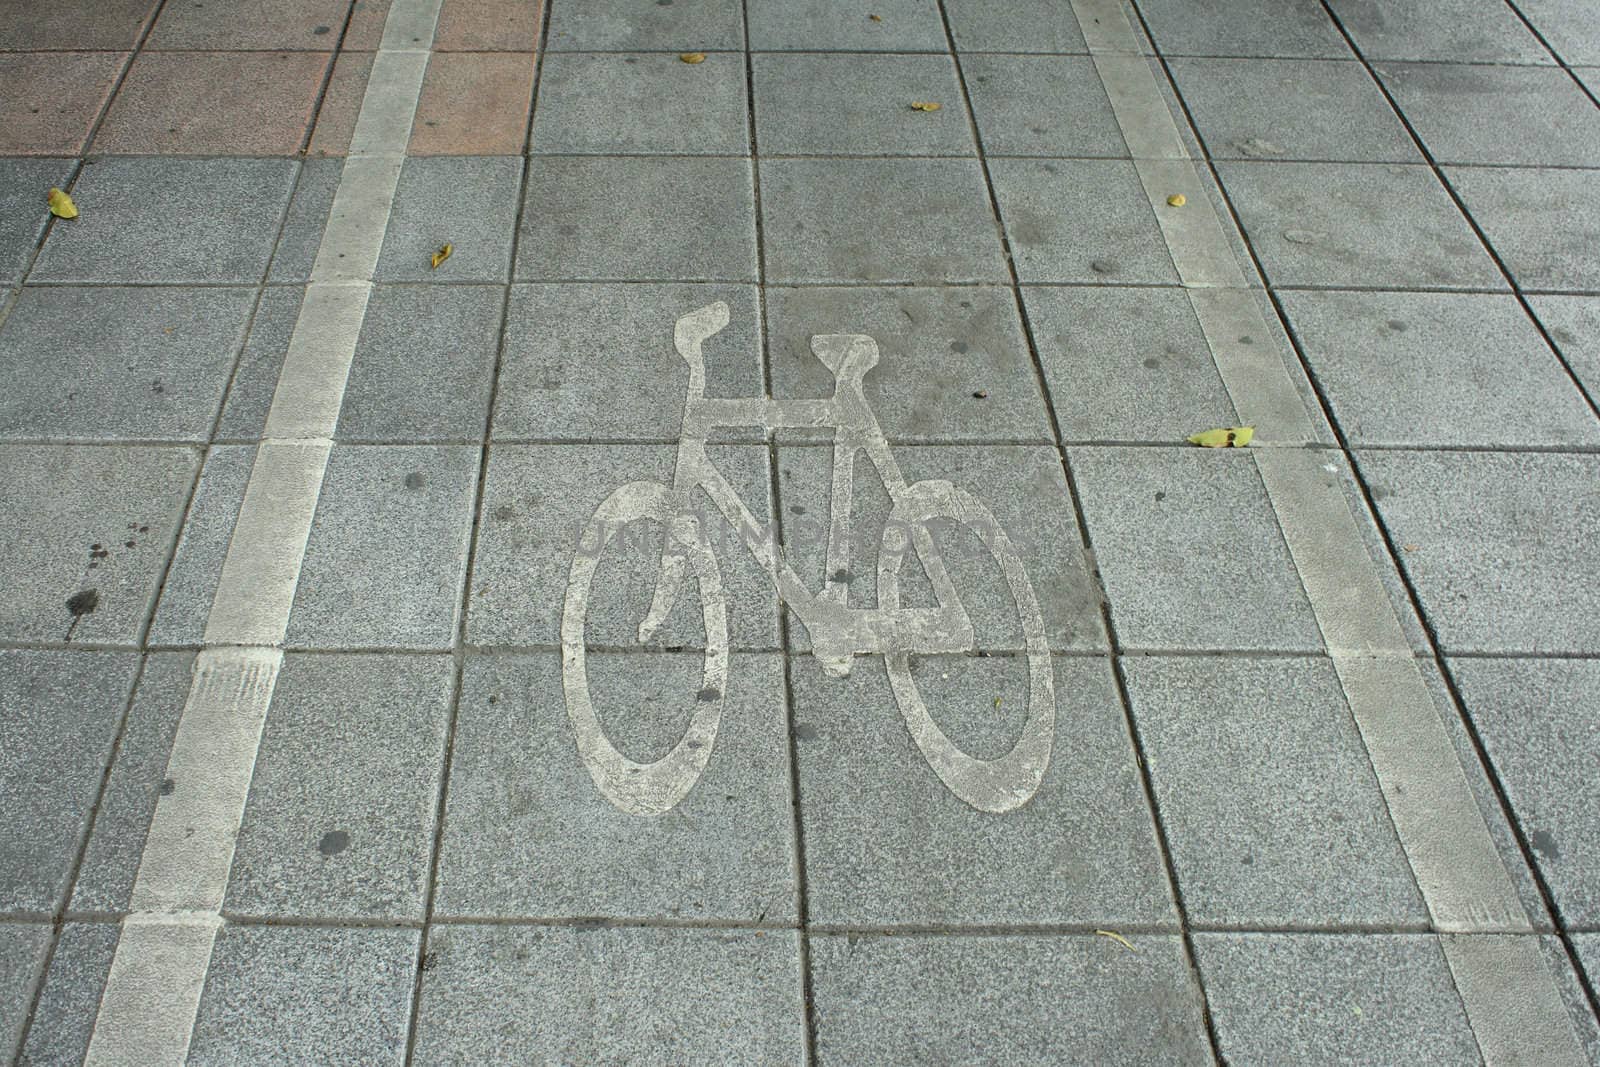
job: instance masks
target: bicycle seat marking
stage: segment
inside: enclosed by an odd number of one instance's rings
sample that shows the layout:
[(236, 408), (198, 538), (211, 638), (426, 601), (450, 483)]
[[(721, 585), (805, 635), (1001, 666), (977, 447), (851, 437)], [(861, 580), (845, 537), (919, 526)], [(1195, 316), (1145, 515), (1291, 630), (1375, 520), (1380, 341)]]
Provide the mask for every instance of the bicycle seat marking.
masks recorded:
[[(600, 503), (582, 536), (571, 565), (561, 625), (564, 694), (580, 757), (605, 799), (624, 812), (648, 816), (668, 812), (689, 793), (706, 769), (720, 724), (729, 662), (728, 607), (717, 562), (689, 498), (694, 489), (705, 492), (805, 626), (820, 666), (834, 678), (847, 675), (856, 655), (881, 655), (910, 736), (935, 774), (959, 799), (984, 812), (1005, 813), (1025, 805), (1036, 793), (1051, 758), (1056, 720), (1053, 670), (1038, 600), (1015, 547), (985, 506), (965, 490), (943, 479), (906, 483), (863, 393), (863, 376), (878, 362), (878, 346), (869, 335), (814, 335), (811, 350), (836, 376), (834, 396), (822, 399), (706, 398), (703, 344), (729, 323), (729, 307), (719, 301), (678, 318), (674, 345), (691, 370), (673, 483), (639, 481), (622, 485)], [(701, 686), (687, 730), (671, 751), (653, 763), (634, 763), (612, 745), (593, 707), (587, 676), (585, 632), (591, 585), (599, 561), (616, 530), (641, 519), (659, 522), (665, 533), (658, 578), (638, 639), (647, 642), (667, 618), (692, 573), (698, 588), (706, 642)], [(991, 761), (972, 757), (950, 740), (929, 713), (912, 676), (911, 655), (965, 653), (975, 649), (975, 633), (927, 525), (935, 517), (961, 523), (980, 539), (998, 565), (1017, 610), (1029, 674), (1027, 719), (1011, 751)], [(777, 545), (707, 455), (707, 432), (728, 426), (832, 428), (835, 433), (825, 585), (819, 594), (806, 588)], [(847, 606), (854, 460), (859, 451), (869, 457), (893, 504), (879, 552), (876, 608)], [(937, 608), (901, 607), (899, 571), (908, 551), (914, 551), (932, 585)]]

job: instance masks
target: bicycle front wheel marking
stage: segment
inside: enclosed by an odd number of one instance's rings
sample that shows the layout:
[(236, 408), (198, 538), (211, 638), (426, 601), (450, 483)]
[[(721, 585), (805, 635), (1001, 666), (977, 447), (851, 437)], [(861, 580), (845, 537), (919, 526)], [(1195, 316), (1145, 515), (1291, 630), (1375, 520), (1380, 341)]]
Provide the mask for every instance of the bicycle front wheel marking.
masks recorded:
[[(715, 556), (699, 533), (699, 523), (685, 520), (674, 493), (654, 482), (634, 482), (616, 489), (596, 510), (573, 558), (562, 618), (563, 689), (580, 757), (599, 791), (618, 809), (636, 815), (661, 815), (678, 804), (698, 782), (710, 757), (722, 716), (728, 666), (727, 609)], [(691, 564), (699, 587), (706, 646), (700, 693), (690, 696), (696, 705), (685, 734), (668, 754), (645, 765), (628, 759), (610, 741), (593, 707), (587, 675), (585, 630), (591, 583), (599, 561), (617, 529), (640, 519), (656, 520)]]

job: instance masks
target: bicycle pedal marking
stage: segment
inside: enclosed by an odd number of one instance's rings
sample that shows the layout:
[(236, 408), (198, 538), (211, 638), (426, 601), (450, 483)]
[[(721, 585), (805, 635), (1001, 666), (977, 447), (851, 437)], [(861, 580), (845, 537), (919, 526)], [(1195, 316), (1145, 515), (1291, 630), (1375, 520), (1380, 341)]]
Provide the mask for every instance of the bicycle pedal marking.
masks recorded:
[[(564, 696), (579, 755), (600, 793), (619, 810), (641, 816), (664, 815), (689, 795), (708, 765), (721, 724), (729, 664), (728, 604), (703, 517), (689, 510), (690, 495), (701, 490), (776, 586), (783, 605), (802, 619), (823, 669), (834, 678), (848, 674), (854, 655), (880, 655), (911, 739), (934, 773), (953, 794), (977, 810), (998, 814), (1018, 810), (1036, 795), (1051, 760), (1056, 712), (1053, 666), (1038, 600), (1016, 548), (984, 503), (945, 479), (906, 483), (864, 394), (863, 377), (880, 359), (875, 340), (863, 334), (814, 335), (811, 350), (835, 375), (835, 395), (822, 399), (706, 399), (702, 345), (730, 322), (727, 305), (719, 301), (681, 316), (674, 325), (673, 342), (690, 369), (673, 484), (628, 482), (603, 499), (578, 539), (569, 573), (561, 627)], [(706, 638), (700, 686), (685, 695), (693, 713), (683, 735), (668, 754), (651, 763), (632, 762), (613, 745), (594, 708), (587, 673), (586, 625), (594, 574), (618, 531), (634, 522), (651, 522), (662, 528), (661, 559), (649, 609), (639, 627), (640, 641), (649, 639), (666, 620), (693, 577)], [(1021, 735), (1008, 753), (990, 761), (971, 756), (949, 739), (928, 711), (909, 666), (912, 654), (966, 653), (977, 647), (971, 619), (962, 605), (929, 527), (935, 521), (967, 527), (997, 563), (1017, 612), (1028, 670), (1028, 711)], [(769, 434), (786, 427), (832, 427), (836, 433), (824, 588), (814, 593), (801, 582), (767, 524), (760, 523), (708, 456), (706, 433), (720, 426), (758, 426)], [(878, 566), (878, 606), (851, 608), (843, 592), (850, 573), (851, 500), (856, 452), (865, 452), (891, 500), (891, 513), (882, 533)], [(937, 608), (900, 608), (899, 571), (907, 553), (914, 551), (934, 589)]]

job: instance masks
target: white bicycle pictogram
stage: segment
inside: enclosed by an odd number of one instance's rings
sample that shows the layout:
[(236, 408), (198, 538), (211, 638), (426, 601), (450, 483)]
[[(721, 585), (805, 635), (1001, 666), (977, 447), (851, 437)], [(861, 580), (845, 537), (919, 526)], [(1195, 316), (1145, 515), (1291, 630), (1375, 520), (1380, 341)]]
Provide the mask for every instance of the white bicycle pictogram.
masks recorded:
[[(834, 396), (825, 399), (707, 398), (702, 344), (729, 324), (728, 306), (719, 301), (678, 318), (674, 345), (691, 370), (672, 485), (640, 480), (618, 487), (596, 508), (572, 561), (561, 626), (564, 692), (580, 756), (601, 794), (622, 811), (643, 815), (663, 814), (682, 800), (705, 772), (721, 722), (729, 659), (728, 611), (717, 560), (689, 503), (691, 492), (703, 489), (809, 632), (815, 658), (832, 677), (848, 675), (854, 655), (883, 654), (893, 693), (915, 744), (945, 786), (973, 808), (999, 814), (1019, 808), (1035, 795), (1052, 755), (1055, 719), (1054, 677), (1042, 615), (1032, 586), (1013, 543), (985, 506), (965, 490), (945, 480), (905, 481), (863, 393), (863, 377), (879, 360), (877, 345), (869, 335), (814, 335), (811, 350), (835, 375)], [(666, 619), (692, 570), (699, 589), (705, 640), (702, 684), (687, 730), (669, 753), (652, 763), (634, 763), (612, 744), (592, 705), (587, 673), (585, 632), (591, 584), (600, 558), (616, 531), (637, 520), (653, 520), (665, 530), (660, 568), (650, 607), (637, 632), (647, 642)], [(1027, 716), (1019, 737), (1007, 754), (988, 761), (970, 755), (953, 743), (930, 716), (911, 674), (912, 654), (965, 653), (975, 649), (973, 627), (926, 524), (935, 517), (958, 521), (978, 536), (998, 564), (1017, 608), (1029, 675)], [(755, 535), (761, 527), (733, 487), (707, 456), (706, 437), (712, 428), (737, 426), (834, 428), (834, 443), (825, 587), (817, 594), (807, 589), (771, 537)], [(893, 503), (878, 555), (877, 608), (848, 607), (850, 519), (856, 453), (865, 452)], [(900, 607), (899, 571), (908, 548), (914, 549), (931, 584), (937, 607)]]

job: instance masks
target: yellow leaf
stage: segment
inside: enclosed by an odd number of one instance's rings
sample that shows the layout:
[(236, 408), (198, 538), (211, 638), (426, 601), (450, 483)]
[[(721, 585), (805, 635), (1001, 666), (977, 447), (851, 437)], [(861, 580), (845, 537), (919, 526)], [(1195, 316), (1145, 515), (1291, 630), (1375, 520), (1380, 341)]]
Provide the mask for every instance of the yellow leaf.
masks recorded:
[(433, 269), (437, 269), (442, 263), (450, 257), (453, 252), (453, 245), (447, 242), (437, 250), (431, 257), (431, 264)]
[(1122, 935), (1114, 931), (1098, 929), (1093, 933), (1115, 941), (1120, 944), (1131, 952), (1137, 952), (1135, 946), (1126, 938)]
[(1213, 448), (1244, 447), (1252, 440), (1254, 431), (1252, 426), (1213, 429), (1192, 435), (1187, 438), (1190, 443), (1203, 447)]
[(932, 112), (940, 110), (942, 106), (939, 102), (913, 102), (909, 105), (912, 109), (925, 112)]
[(49, 191), (47, 199), (51, 214), (64, 219), (72, 219), (78, 217), (79, 212), (70, 196), (59, 188), (52, 187)]
[(1171, 206), (1176, 207), (1180, 207), (1184, 206), (1186, 202), (1186, 198), (1182, 193), (1170, 195), (1167, 199), (1167, 203)]
[(706, 57), (703, 52), (681, 53), (679, 57), (682, 62), (692, 65), (703, 63)]

